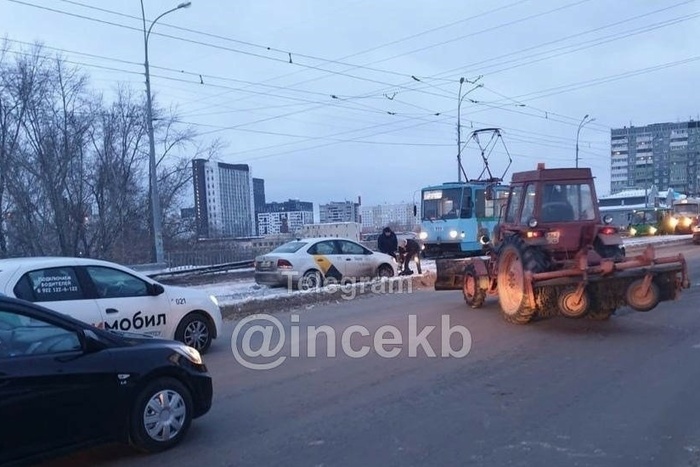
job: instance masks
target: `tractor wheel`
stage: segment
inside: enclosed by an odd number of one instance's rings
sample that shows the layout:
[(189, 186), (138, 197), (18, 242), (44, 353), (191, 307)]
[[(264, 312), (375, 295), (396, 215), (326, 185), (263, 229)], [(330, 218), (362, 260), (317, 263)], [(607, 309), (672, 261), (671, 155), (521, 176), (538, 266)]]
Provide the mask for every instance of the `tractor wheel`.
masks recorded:
[(467, 305), (473, 308), (480, 308), (484, 304), (486, 297), (486, 290), (479, 287), (479, 280), (477, 275), (475, 266), (472, 264), (468, 264), (465, 269), (463, 291), (464, 298)]
[(628, 305), (636, 311), (645, 312), (649, 311), (657, 306), (660, 301), (660, 290), (657, 284), (653, 280), (645, 294), (643, 288), (644, 279), (638, 279), (629, 286), (626, 292), (626, 300)]
[(586, 314), (590, 307), (590, 301), (588, 293), (585, 289), (579, 301), (576, 298), (576, 294), (577, 290), (576, 287), (572, 287), (560, 292), (558, 296), (558, 304), (560, 312), (562, 315), (568, 318), (577, 319), (582, 317)]
[(516, 324), (527, 324), (532, 320), (538, 308), (530, 306), (525, 290), (525, 272), (530, 271), (534, 273), (547, 271), (548, 265), (547, 258), (543, 251), (532, 247), (527, 247), (519, 237), (512, 236), (505, 239), (501, 246), (498, 259), (497, 280), (500, 304), (503, 317), (509, 322)]
[(624, 260), (626, 255), (624, 247), (617, 245), (603, 245), (600, 240), (596, 240), (594, 247), (595, 251), (604, 259), (613, 259), (614, 262), (620, 262)]

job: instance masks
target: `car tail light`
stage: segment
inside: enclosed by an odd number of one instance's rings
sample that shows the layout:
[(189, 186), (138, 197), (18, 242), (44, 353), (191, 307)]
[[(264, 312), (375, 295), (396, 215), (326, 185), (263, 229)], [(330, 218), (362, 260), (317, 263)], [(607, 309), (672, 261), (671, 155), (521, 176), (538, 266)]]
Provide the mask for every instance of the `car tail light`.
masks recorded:
[(610, 235), (615, 234), (617, 233), (617, 229), (614, 227), (603, 227), (600, 232), (605, 235)]
[(293, 266), (292, 265), (288, 260), (283, 259), (279, 259), (277, 263), (277, 268), (280, 269), (292, 269)]

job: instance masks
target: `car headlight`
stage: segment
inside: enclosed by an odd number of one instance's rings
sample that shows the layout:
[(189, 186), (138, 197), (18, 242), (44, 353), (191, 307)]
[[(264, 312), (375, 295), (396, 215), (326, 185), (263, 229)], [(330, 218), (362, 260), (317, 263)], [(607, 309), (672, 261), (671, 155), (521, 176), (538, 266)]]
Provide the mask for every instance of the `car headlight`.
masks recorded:
[(458, 236), (458, 232), (456, 230), (452, 230), (449, 232), (449, 236), (454, 239), (455, 238)]
[(652, 235), (656, 234), (657, 230), (656, 228), (652, 226), (652, 227), (649, 228), (649, 233)]
[(424, 231), (422, 231), (419, 233), (419, 237), (422, 241), (423, 240), (427, 239), (428, 235), (428, 233)]
[(178, 353), (186, 358), (193, 363), (198, 365), (202, 365), (203, 363), (201, 356), (198, 350), (186, 345), (176, 346), (175, 349)]
[(219, 307), (219, 303), (218, 300), (215, 295), (210, 295), (209, 297), (212, 302), (213, 302), (215, 306)]

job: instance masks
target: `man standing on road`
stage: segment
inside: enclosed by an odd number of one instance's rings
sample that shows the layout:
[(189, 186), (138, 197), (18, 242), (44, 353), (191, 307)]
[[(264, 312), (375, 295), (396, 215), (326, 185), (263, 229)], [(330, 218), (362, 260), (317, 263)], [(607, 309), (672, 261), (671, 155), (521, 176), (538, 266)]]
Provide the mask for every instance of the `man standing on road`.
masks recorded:
[(414, 272), (409, 268), (410, 261), (414, 260), (419, 274), (422, 274), (422, 269), (420, 263), (420, 256), (421, 248), (419, 243), (413, 239), (409, 238), (400, 240), (399, 251), (403, 260), (402, 270), (398, 275), (410, 275)]
[(379, 236), (378, 241), (378, 248), (380, 252), (395, 257), (398, 249), (398, 240), (396, 235), (388, 226), (383, 229), (383, 233)]

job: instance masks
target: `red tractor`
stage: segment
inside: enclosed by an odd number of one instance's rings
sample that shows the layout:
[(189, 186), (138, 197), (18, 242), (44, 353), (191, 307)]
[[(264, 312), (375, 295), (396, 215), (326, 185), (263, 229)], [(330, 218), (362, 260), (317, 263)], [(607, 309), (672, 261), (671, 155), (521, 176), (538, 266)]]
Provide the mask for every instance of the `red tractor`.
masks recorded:
[(592, 173), (589, 168), (545, 169), (544, 164), (538, 164), (537, 170), (513, 174), (508, 201), (492, 239), (483, 236), (484, 256), (475, 258), (436, 260), (437, 276), (434, 290), (449, 290), (462, 289), (465, 301), (473, 308), (481, 307), (488, 295), (497, 295), (504, 318), (511, 323), (526, 324), (534, 318), (560, 314), (570, 318), (587, 317), (598, 320), (608, 319), (618, 307), (627, 306), (639, 311), (649, 311), (661, 302), (675, 299), (683, 288), (689, 288), (687, 267), (683, 254), (658, 259), (650, 245), (641, 256), (627, 259), (620, 235), (608, 216), (601, 224)]

